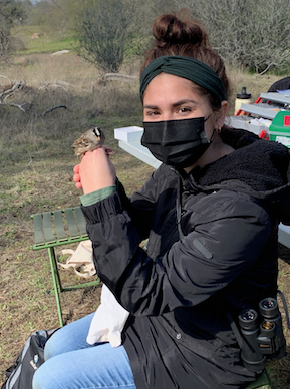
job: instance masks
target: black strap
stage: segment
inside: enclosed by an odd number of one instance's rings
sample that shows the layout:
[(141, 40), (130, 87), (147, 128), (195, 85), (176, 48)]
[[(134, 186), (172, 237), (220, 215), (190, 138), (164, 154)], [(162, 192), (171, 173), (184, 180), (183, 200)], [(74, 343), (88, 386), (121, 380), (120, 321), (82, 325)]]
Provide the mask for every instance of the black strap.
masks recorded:
[(226, 312), (226, 315), (233, 332), (239, 345), (240, 349), (244, 349), (246, 345), (245, 346), (245, 342), (237, 326), (230, 313), (231, 312)]
[(279, 295), (282, 301), (286, 317), (287, 327), (289, 330), (290, 328), (290, 323), (288, 309), (286, 300), (284, 295), (279, 289), (277, 292)]

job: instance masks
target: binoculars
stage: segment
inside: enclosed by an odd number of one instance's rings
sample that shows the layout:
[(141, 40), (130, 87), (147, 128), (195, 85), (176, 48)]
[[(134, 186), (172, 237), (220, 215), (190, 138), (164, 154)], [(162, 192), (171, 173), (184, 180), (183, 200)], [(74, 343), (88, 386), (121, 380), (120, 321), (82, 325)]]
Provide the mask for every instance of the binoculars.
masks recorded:
[(282, 359), (286, 354), (286, 341), (283, 333), (282, 320), (278, 305), (277, 300), (273, 298), (266, 298), (259, 302), (259, 310), (260, 316), (254, 309), (250, 309), (242, 311), (239, 316), (239, 325), (244, 338), (244, 344), (242, 348), (241, 357), (246, 368), (250, 371), (258, 373), (263, 371), (266, 367), (267, 363), (267, 359)]

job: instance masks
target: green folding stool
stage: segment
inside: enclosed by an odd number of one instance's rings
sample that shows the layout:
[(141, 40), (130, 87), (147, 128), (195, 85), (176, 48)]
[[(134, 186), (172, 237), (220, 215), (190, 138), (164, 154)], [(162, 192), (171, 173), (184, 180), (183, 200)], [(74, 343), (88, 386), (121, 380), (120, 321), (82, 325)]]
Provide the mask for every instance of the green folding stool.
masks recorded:
[(98, 278), (94, 281), (70, 286), (63, 288), (61, 282), (58, 270), (55, 252), (55, 247), (80, 242), (89, 239), (86, 230), (86, 222), (79, 206), (78, 207), (70, 208), (63, 210), (59, 210), (35, 214), (31, 216), (33, 220), (35, 242), (33, 245), (33, 250), (47, 249), (50, 263), (54, 289), (60, 326), (63, 326), (63, 321), (59, 293), (73, 290), (99, 284), (100, 280)]

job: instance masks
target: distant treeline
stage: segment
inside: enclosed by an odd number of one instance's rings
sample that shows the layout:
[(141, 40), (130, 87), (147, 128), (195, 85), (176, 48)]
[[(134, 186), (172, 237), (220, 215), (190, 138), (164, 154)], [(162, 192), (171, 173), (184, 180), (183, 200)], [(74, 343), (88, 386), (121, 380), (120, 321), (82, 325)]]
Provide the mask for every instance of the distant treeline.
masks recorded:
[[(48, 31), (57, 32), (61, 34), (73, 34), (76, 42), (75, 48), (79, 54), (102, 69), (115, 72), (126, 56), (140, 54), (149, 43), (152, 25), (155, 18), (162, 13), (181, 10), (181, 0), (42, 0), (34, 4), (29, 0), (0, 0), (0, 29), (4, 30), (7, 41), (7, 32), (13, 25), (23, 23), (39, 26)], [(272, 69), (277, 69), (281, 72), (289, 67), (290, 18), (289, 5), (289, 0), (221, 0), (183, 0), (182, 4), (188, 11), (189, 15), (201, 21), (209, 32), (211, 44), (225, 59), (229, 64), (241, 66), (259, 73), (265, 72)], [(2, 49), (7, 46), (7, 52), (13, 50), (13, 41), (10, 46), (0, 43), (0, 62)]]

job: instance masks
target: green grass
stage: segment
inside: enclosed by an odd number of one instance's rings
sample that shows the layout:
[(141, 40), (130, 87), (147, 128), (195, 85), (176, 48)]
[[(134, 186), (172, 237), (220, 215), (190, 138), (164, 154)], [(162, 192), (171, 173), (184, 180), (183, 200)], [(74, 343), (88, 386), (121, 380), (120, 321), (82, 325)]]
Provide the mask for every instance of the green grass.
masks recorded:
[(73, 45), (74, 41), (72, 37), (68, 37), (61, 39), (57, 39), (52, 41), (48, 38), (43, 36), (37, 39), (26, 41), (26, 48), (27, 49), (16, 52), (17, 55), (23, 55), (35, 53), (52, 53), (63, 50), (68, 50), (73, 51)]
[[(19, 55), (35, 54), (46, 53), (53, 53), (62, 50), (69, 50), (73, 51), (74, 39), (72, 35), (68, 34), (63, 34), (54, 33), (45, 29), (41, 26), (25, 26), (16, 31), (12, 31), (15, 35), (21, 39), (24, 43), (25, 49), (19, 50), (14, 54)], [(44, 34), (37, 39), (31, 39), (32, 34), (37, 32)]]

